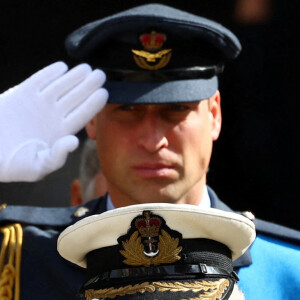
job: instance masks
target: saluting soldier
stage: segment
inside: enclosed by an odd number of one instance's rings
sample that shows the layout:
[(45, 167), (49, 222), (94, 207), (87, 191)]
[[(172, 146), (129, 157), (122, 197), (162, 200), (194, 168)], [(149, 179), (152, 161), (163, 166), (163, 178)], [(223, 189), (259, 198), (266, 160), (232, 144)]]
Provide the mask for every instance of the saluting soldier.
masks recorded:
[[(218, 76), (227, 62), (237, 57), (241, 50), (241, 45), (234, 34), (219, 24), (201, 17), (160, 4), (150, 4), (134, 8), (85, 25), (71, 34), (66, 41), (67, 51), (74, 61), (87, 62), (94, 68), (100, 68), (105, 72), (107, 79), (105, 89), (101, 87), (105, 79), (104, 73), (98, 70), (92, 71), (84, 64), (67, 73), (64, 63), (54, 64), (3, 96), (0, 105), (1, 122), (6, 130), (1, 131), (0, 174), (1, 181), (36, 180), (63, 165), (68, 152), (76, 148), (77, 142), (73, 135), (91, 118), (86, 128), (90, 138), (97, 141), (99, 161), (107, 182), (108, 194), (78, 207), (67, 208), (7, 207), (0, 212), (0, 221), (4, 230), (18, 231), (19, 247), (14, 247), (13, 235), (3, 235), (3, 250), (11, 239), (10, 253), (16, 254), (20, 276), (14, 278), (21, 281), (21, 299), (74, 299), (85, 276), (84, 270), (60, 257), (56, 249), (57, 238), (66, 227), (83, 218), (117, 208), (136, 204), (155, 203), (188, 204), (203, 208), (214, 208), (231, 211), (206, 184), (206, 179), (213, 143), (218, 138), (221, 128), (221, 98), (218, 88)], [(300, 291), (300, 244), (300, 235), (298, 231), (255, 219), (251, 214), (245, 214), (256, 223), (257, 237), (250, 249), (234, 261), (233, 265), (240, 278), (240, 287), (247, 299), (293, 299)], [(103, 107), (107, 97), (106, 88), (109, 93), (108, 103)], [(14, 131), (8, 134), (9, 127)]]

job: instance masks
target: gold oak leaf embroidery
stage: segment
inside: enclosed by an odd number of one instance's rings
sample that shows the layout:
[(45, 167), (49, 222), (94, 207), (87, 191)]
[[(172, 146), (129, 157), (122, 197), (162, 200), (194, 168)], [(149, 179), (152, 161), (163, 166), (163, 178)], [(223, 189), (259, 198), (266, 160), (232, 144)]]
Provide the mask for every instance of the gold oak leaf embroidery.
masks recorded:
[(178, 254), (181, 252), (182, 248), (180, 245), (178, 248), (179, 238), (172, 238), (166, 231), (162, 230), (162, 233), (159, 237), (159, 241), (158, 246), (159, 252), (157, 256), (153, 257), (146, 257), (143, 252), (145, 248), (141, 242), (141, 237), (138, 236), (138, 231), (136, 231), (130, 236), (129, 240), (123, 241), (122, 243), (124, 250), (120, 250), (120, 253), (126, 258), (123, 262), (129, 265), (135, 266), (139, 266), (144, 265), (144, 266), (157, 265), (164, 263), (172, 263), (181, 259)]
[[(226, 279), (220, 279), (220, 280), (211, 282), (205, 281), (190, 283), (184, 282), (186, 283), (178, 282), (173, 283), (159, 282), (154, 282), (151, 284), (147, 282), (140, 284), (133, 285), (128, 285), (124, 287), (115, 288), (113, 287), (105, 289), (95, 290), (91, 289), (86, 291), (85, 294), (87, 300), (91, 300), (95, 298), (114, 298), (117, 296), (121, 296), (139, 293), (143, 293), (148, 292), (152, 293), (157, 290), (160, 292), (165, 292), (169, 291), (174, 293), (179, 292), (186, 292), (191, 290), (196, 293), (197, 292), (205, 292), (195, 298), (189, 298), (189, 300), (216, 300), (220, 298), (223, 294), (226, 289), (229, 285), (229, 281)], [(188, 300), (186, 299), (180, 299), (183, 300)]]
[(133, 285), (135, 286), (130, 285), (123, 287), (117, 288), (117, 289), (113, 287), (105, 289), (95, 290), (92, 289), (85, 291), (85, 296), (87, 300), (91, 300), (97, 298), (114, 298), (117, 296), (121, 296), (139, 293), (152, 292), (156, 291), (154, 286), (149, 284), (149, 282), (144, 282), (146, 283), (139, 284)]

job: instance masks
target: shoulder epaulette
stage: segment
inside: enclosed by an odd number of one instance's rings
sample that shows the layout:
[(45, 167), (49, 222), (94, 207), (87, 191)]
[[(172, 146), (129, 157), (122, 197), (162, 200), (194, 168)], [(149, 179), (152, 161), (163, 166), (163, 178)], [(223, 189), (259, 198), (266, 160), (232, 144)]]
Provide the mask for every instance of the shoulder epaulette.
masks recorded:
[(74, 223), (83, 218), (91, 215), (96, 213), (100, 213), (104, 211), (106, 207), (106, 202), (104, 197), (92, 200), (84, 204), (79, 206), (67, 207), (46, 207), (28, 206), (2, 205), (2, 209), (0, 211), (0, 224), (13, 223), (17, 223), (33, 225), (38, 226), (50, 226), (61, 227), (68, 226)]
[(257, 233), (263, 234), (272, 237), (289, 242), (300, 245), (300, 231), (293, 229), (280, 225), (270, 222), (261, 220), (255, 218), (254, 221), (256, 228)]

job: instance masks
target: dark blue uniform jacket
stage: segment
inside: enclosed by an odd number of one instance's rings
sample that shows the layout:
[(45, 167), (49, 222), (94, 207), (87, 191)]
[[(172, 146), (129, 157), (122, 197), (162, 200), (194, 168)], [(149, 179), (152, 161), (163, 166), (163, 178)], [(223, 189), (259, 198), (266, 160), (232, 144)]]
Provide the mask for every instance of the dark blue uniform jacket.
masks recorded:
[[(79, 299), (78, 292), (81, 285), (85, 280), (85, 270), (61, 258), (56, 249), (57, 239), (59, 235), (65, 228), (83, 218), (88, 216), (106, 211), (106, 197), (102, 197), (82, 205), (89, 210), (81, 210), (86, 213), (78, 217), (78, 207), (58, 208), (48, 208), (17, 206), (8, 206), (0, 211), (0, 226), (17, 222), (22, 224), (24, 234), (22, 252), (21, 275), (21, 300), (70, 300)], [(300, 232), (256, 219), (257, 237), (250, 250), (234, 263), (240, 278), (239, 284), (245, 295), (247, 300), (264, 300), (297, 299), (300, 294)], [(209, 188), (209, 194), (213, 208), (231, 211), (229, 207), (220, 201), (213, 191)], [(2, 244), (2, 237), (0, 233), (0, 241)]]

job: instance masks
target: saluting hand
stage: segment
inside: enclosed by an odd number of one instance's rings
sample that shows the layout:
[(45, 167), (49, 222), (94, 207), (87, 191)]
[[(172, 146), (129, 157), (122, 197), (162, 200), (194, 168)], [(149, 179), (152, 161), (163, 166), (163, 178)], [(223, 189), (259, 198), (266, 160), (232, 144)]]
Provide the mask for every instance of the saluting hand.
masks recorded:
[(93, 71), (89, 65), (81, 64), (69, 71), (67, 65), (62, 62), (57, 62), (36, 73), (20, 84), (0, 95), (0, 181), (4, 182), (19, 181), (36, 181), (63, 166), (67, 158), (68, 153), (73, 151), (78, 147), (79, 141), (75, 134), (80, 130), (103, 108), (108, 98), (108, 93), (102, 86), (105, 81), (105, 74), (97, 69)]

